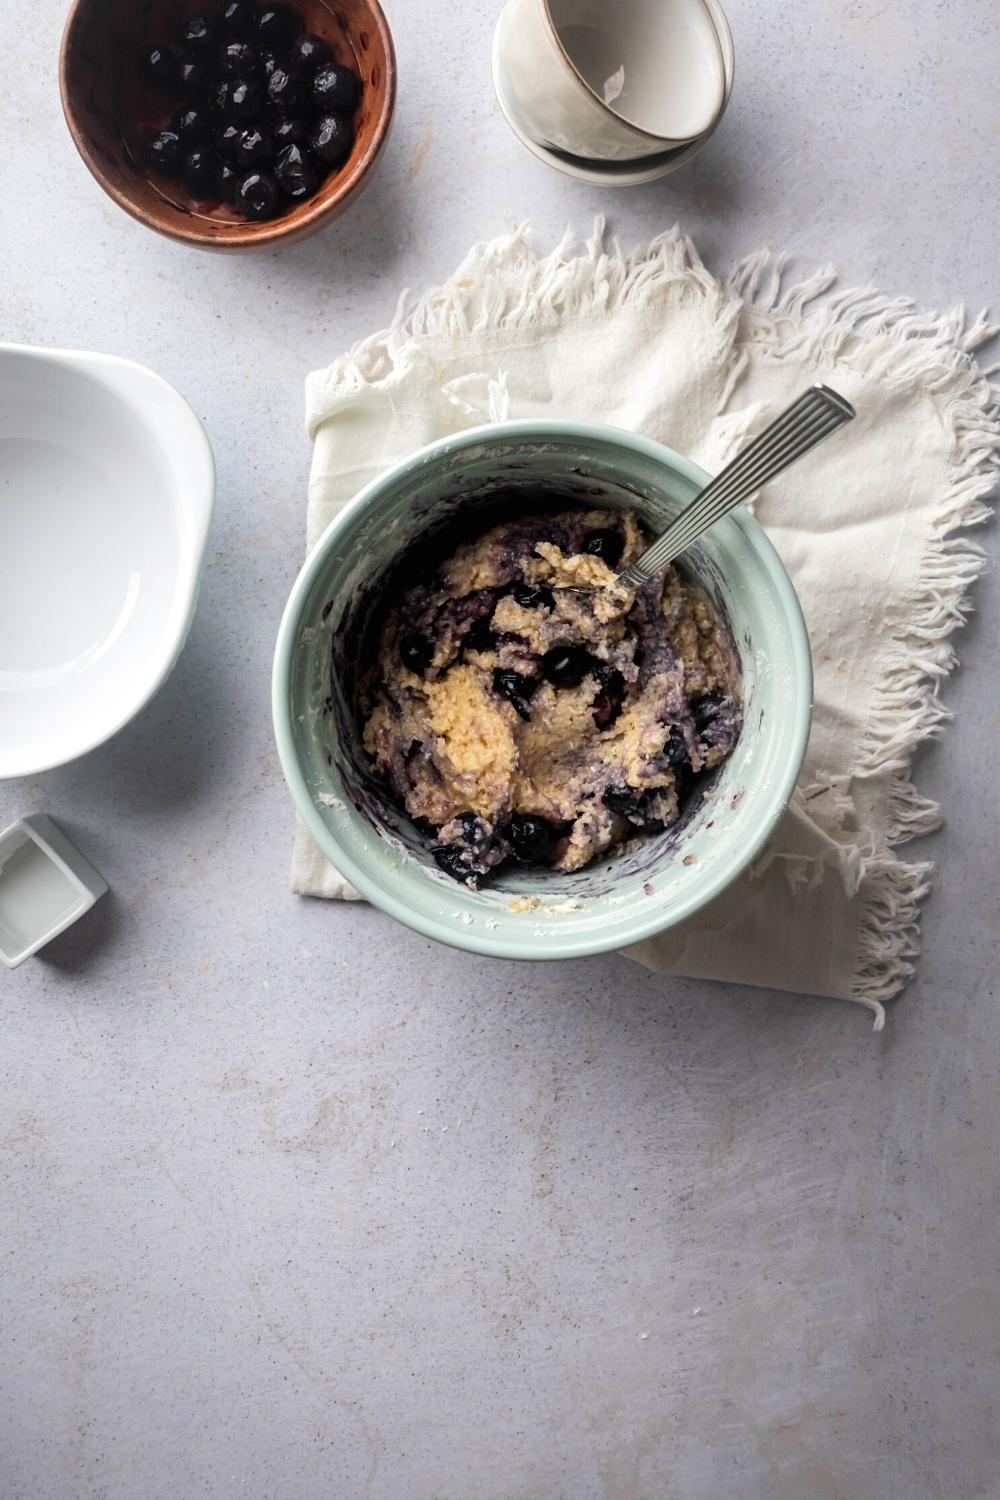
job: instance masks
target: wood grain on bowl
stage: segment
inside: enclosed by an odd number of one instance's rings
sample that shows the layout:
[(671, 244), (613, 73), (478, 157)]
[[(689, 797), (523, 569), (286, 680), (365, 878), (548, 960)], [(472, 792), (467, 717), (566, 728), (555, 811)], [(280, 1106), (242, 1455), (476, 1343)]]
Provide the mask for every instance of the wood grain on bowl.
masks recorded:
[(312, 197), (270, 220), (254, 223), (238, 215), (230, 205), (196, 198), (179, 179), (157, 177), (143, 164), (142, 149), (148, 134), (164, 127), (177, 102), (141, 87), (140, 59), (143, 48), (172, 39), (186, 18), (208, 8), (205, 0), (74, 0), (65, 28), (60, 61), (60, 84), (64, 114), (76, 147), (95, 179), (119, 206), (149, 228), (178, 241), (213, 251), (263, 251), (304, 239), (343, 213), (366, 184), (388, 135), (395, 103), (396, 67), (391, 33), (377, 0), (293, 0), (307, 29), (325, 38), (337, 60), (355, 69), (362, 81), (362, 97), (354, 118), (355, 142), (346, 163), (328, 176)]

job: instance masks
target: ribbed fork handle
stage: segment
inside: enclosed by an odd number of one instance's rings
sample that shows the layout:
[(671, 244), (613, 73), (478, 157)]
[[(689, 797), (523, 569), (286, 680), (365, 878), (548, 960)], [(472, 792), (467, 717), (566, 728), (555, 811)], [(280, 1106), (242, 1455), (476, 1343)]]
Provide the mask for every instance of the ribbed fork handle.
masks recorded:
[(618, 582), (633, 590), (648, 582), (663, 567), (688, 548), (708, 527), (798, 460), (856, 415), (848, 401), (828, 387), (817, 385), (807, 390), (706, 486), (641, 557), (621, 574)]

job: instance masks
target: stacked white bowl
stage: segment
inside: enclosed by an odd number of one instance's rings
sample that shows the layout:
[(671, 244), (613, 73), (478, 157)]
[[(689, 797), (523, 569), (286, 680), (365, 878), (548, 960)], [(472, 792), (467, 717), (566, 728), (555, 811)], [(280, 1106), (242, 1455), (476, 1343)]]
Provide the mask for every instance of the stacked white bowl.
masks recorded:
[(493, 53), (494, 84), (501, 109), (515, 133), (534, 154), (572, 176), (612, 185), (631, 185), (668, 174), (690, 159), (713, 133), (728, 103), (735, 73), (732, 33), (718, 0), (608, 0), (507, 0), (496, 29)]

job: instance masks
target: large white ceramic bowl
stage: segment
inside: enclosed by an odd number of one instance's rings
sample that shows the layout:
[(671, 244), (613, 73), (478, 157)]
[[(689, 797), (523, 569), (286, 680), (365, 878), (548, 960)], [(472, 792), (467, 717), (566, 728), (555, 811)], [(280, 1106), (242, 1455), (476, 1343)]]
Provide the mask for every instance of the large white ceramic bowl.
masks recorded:
[(193, 615), (214, 496), (214, 461), (203, 427), (182, 397), (165, 380), (139, 364), (103, 355), (0, 345), (0, 779), (30, 775), (74, 759), (113, 736), (152, 697), (177, 660)]

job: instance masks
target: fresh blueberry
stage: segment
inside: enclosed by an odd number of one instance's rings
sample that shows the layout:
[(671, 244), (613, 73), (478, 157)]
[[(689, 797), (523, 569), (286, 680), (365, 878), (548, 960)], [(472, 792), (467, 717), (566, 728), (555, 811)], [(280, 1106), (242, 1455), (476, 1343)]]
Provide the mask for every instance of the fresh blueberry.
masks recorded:
[(542, 586), (537, 586), (524, 582), (514, 583), (511, 592), (516, 602), (523, 608), (532, 608), (543, 607), (552, 608), (554, 604), (554, 598), (551, 590)]
[(173, 131), (162, 131), (153, 135), (145, 145), (144, 158), (148, 166), (157, 171), (170, 174), (177, 171), (180, 165), (181, 145), (179, 136)]
[(183, 164), (183, 173), (186, 183), (197, 196), (212, 197), (218, 190), (218, 159), (208, 147), (196, 146), (186, 154)]
[(152, 46), (144, 52), (142, 60), (143, 72), (148, 82), (160, 88), (166, 87), (173, 83), (176, 72), (176, 63), (172, 54), (167, 48), (160, 46)]
[(207, 95), (207, 106), (209, 110), (215, 117), (225, 120), (227, 116), (229, 103), (229, 83), (225, 80), (218, 80), (210, 86)]
[(491, 650), (496, 645), (497, 637), (490, 625), (490, 616), (483, 616), (473, 625), (464, 638), (462, 646), (466, 649), (480, 652)]
[(424, 636), (414, 631), (403, 635), (399, 641), (399, 654), (404, 666), (416, 673), (422, 673), (429, 666), (434, 654), (433, 644)]
[(609, 783), (605, 788), (602, 797), (603, 804), (611, 811), (620, 816), (631, 820), (642, 818), (642, 796), (627, 785)]
[(248, 41), (237, 39), (230, 39), (223, 44), (219, 51), (219, 68), (222, 75), (228, 78), (236, 78), (253, 74), (259, 66), (259, 58), (256, 50)]
[(457, 820), (462, 826), (462, 840), (471, 847), (482, 841), (482, 835), (484, 831), (483, 824), (476, 814), (469, 810), (465, 810), (457, 816)]
[(227, 86), (227, 98), (226, 113), (234, 123), (248, 123), (257, 119), (261, 112), (264, 100), (263, 88), (257, 80), (252, 78), (241, 78), (230, 82)]
[(546, 679), (556, 687), (573, 687), (578, 685), (586, 674), (594, 667), (594, 661), (589, 652), (582, 647), (571, 645), (557, 645), (545, 653), (542, 658), (542, 670)]
[(195, 54), (187, 54), (180, 59), (177, 76), (181, 91), (190, 96), (195, 96), (204, 92), (210, 81), (209, 69), (205, 59)]
[(280, 194), (276, 181), (269, 173), (255, 170), (241, 178), (237, 185), (234, 202), (236, 206), (248, 218), (255, 221), (265, 220), (273, 216), (280, 206)]
[(682, 731), (675, 725), (671, 729), (662, 752), (668, 766), (675, 768), (684, 764), (688, 757), (688, 746)]
[(297, 13), (288, 6), (279, 4), (264, 7), (257, 12), (256, 33), (262, 43), (275, 48), (287, 47), (304, 25)]
[(621, 709), (625, 690), (624, 676), (617, 669), (601, 666), (597, 674), (601, 685), (600, 690), (592, 705), (592, 713), (596, 727), (601, 730), (607, 729), (613, 724)]
[(238, 143), (244, 131), (237, 125), (228, 123), (215, 133), (215, 145), (217, 153), (224, 160), (231, 161), (235, 159)]
[(590, 532), (584, 537), (581, 547), (581, 553), (596, 556), (612, 569), (616, 567), (624, 549), (624, 540), (616, 529), (600, 529)]
[(309, 197), (319, 185), (319, 177), (305, 149), (297, 144), (291, 144), (282, 148), (276, 159), (275, 174), (283, 192), (294, 201), (300, 201)]
[(272, 141), (256, 126), (249, 126), (239, 133), (235, 148), (235, 159), (238, 164), (246, 168), (263, 165), (273, 159), (274, 151)]
[(493, 673), (493, 689), (509, 700), (520, 717), (527, 722), (531, 718), (530, 702), (538, 686), (537, 680), (523, 675), (515, 671), (498, 668)]
[(296, 77), (286, 68), (279, 66), (270, 71), (267, 81), (267, 92), (269, 100), (283, 111), (292, 110), (298, 102), (300, 93), (300, 85)]
[(182, 43), (185, 47), (197, 52), (208, 52), (217, 44), (219, 37), (218, 25), (214, 16), (203, 14), (190, 17), (185, 23), (180, 34)]
[(224, 202), (230, 202), (234, 201), (237, 185), (240, 179), (240, 174), (229, 160), (219, 161), (217, 181), (219, 198)]
[(176, 133), (184, 144), (205, 140), (211, 132), (207, 111), (201, 108), (190, 106), (185, 106), (176, 111), (171, 121), (171, 130)]
[(471, 810), (467, 810), (458, 814), (455, 821), (459, 828), (461, 841), (470, 849), (473, 860), (482, 868), (484, 857), (489, 854), (493, 843), (493, 829), (491, 824)]
[(343, 163), (349, 155), (354, 142), (354, 130), (350, 121), (335, 114), (327, 114), (318, 120), (309, 141), (310, 150), (313, 156), (328, 166), (335, 167)]
[(241, 38), (248, 36), (252, 30), (256, 9), (251, 0), (224, 0), (215, 13), (219, 29), (227, 36)]
[(448, 875), (459, 882), (466, 883), (475, 873), (470, 862), (468, 851), (456, 844), (446, 844), (433, 847), (430, 852), (441, 870)]
[(515, 857), (522, 863), (530, 865), (545, 864), (551, 862), (560, 834), (559, 830), (545, 818), (532, 814), (513, 814), (509, 829), (511, 843)]
[(665, 826), (661, 818), (650, 814), (650, 806), (657, 794), (655, 790), (639, 792), (625, 785), (618, 785), (609, 783), (605, 788), (602, 798), (603, 803), (613, 812), (626, 819), (642, 832), (652, 833), (662, 831)]
[(287, 145), (300, 144), (304, 142), (308, 133), (306, 123), (300, 118), (292, 116), (285, 118), (278, 119), (271, 129), (271, 135), (277, 150)]
[(311, 91), (315, 107), (324, 113), (329, 112), (349, 114), (355, 109), (360, 93), (360, 81), (357, 75), (350, 69), (338, 64), (327, 64), (319, 69), (313, 77)]
[(723, 693), (716, 688), (691, 700), (691, 708), (696, 726), (701, 733), (717, 718), (725, 700)]
[(290, 63), (293, 69), (303, 76), (311, 76), (318, 68), (327, 64), (333, 59), (328, 44), (319, 36), (306, 32), (296, 37), (290, 49)]

